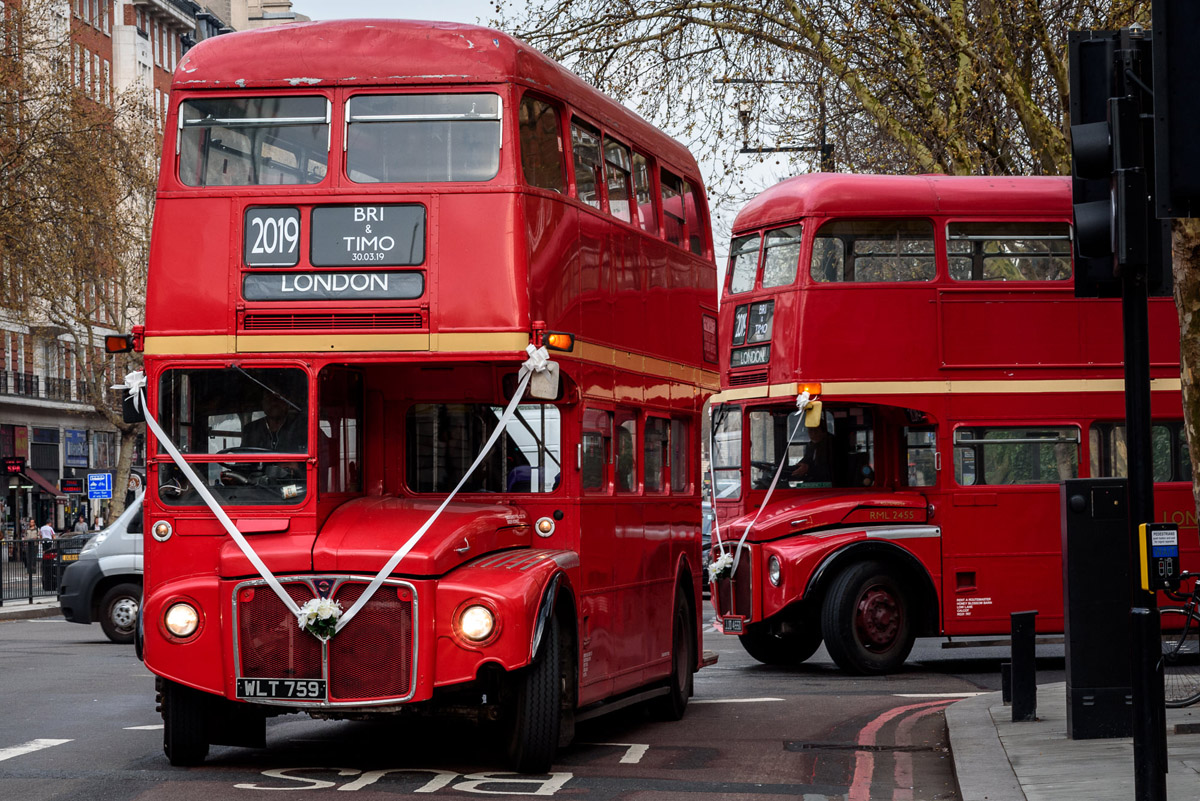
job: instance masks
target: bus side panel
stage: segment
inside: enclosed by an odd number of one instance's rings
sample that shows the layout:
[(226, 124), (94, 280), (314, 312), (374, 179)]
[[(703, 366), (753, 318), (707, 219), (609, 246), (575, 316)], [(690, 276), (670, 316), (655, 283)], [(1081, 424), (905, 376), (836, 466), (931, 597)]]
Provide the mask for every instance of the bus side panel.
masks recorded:
[(576, 248), (577, 212), (561, 200), (530, 194), (524, 195), (527, 259), (529, 274), (530, 312), (532, 319), (545, 321), (549, 329), (581, 334), (581, 311), (579, 302), (580, 282), (580, 261)]
[(580, 704), (606, 697), (610, 693), (612, 675), (616, 669), (619, 610), (614, 590), (616, 565), (622, 556), (621, 544), (617, 536), (615, 511), (611, 499), (603, 496), (583, 496), (580, 505), (580, 657)]
[(238, 272), (231, 263), (231, 253), (240, 255), (240, 246), (230, 249), (231, 201), (227, 198), (198, 198), (156, 204), (149, 262), (158, 267), (150, 271), (146, 309), (146, 330), (157, 336), (188, 334), (227, 334), (234, 329), (233, 316), (234, 299), (231, 295), (231, 275)]

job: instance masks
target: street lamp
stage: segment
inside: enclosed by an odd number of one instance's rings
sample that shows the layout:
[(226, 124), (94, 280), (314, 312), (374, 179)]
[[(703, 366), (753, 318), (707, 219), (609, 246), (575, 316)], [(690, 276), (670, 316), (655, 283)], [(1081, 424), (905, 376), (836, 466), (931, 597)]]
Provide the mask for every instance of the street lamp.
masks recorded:
[(753, 106), (749, 100), (739, 100), (737, 112), (743, 133), (743, 145), (739, 152), (745, 154), (757, 154), (787, 152), (816, 152), (820, 154), (820, 169), (824, 172), (837, 171), (833, 158), (833, 147), (826, 139), (826, 108), (822, 81), (733, 78), (717, 78), (714, 82), (718, 84), (751, 85), (779, 84), (786, 85), (816, 85), (818, 89), (818, 134), (819, 144), (815, 146), (794, 146), (750, 147), (748, 140), (748, 133)]

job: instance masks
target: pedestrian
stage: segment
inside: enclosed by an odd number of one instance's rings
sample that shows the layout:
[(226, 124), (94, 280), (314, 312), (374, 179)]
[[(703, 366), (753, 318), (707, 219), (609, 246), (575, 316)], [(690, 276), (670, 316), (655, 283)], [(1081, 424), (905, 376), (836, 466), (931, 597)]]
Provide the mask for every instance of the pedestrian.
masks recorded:
[(29, 574), (34, 574), (37, 559), (39, 532), (32, 517), (28, 518), (22, 544), (24, 560)]
[(48, 518), (38, 531), (40, 539), (45, 540), (52, 540), (56, 538), (56, 534), (54, 529), (51, 524)]
[(83, 515), (79, 514), (73, 529), (75, 533), (88, 533), (88, 528), (87, 523)]
[(103, 516), (98, 514), (95, 518), (95, 522), (94, 529), (99, 530), (103, 528), (104, 524), (104, 520)]

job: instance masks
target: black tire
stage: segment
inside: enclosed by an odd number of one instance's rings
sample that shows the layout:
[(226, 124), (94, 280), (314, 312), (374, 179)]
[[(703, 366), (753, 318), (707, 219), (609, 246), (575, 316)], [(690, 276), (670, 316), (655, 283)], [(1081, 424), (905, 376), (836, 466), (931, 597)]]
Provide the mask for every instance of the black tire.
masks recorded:
[(114, 643), (127, 644), (134, 642), (137, 631), (137, 624), (142, 592), (141, 586), (134, 583), (121, 583), (110, 588), (103, 596), (100, 603), (99, 621), (106, 636)]
[(681, 591), (677, 589), (672, 621), (672, 648), (671, 653), (672, 671), (668, 680), (668, 693), (664, 696), (654, 699), (652, 709), (656, 717), (670, 721), (677, 721), (683, 718), (694, 687), (695, 652), (694, 622), (690, 608)]
[(1160, 608), (1161, 641), (1164, 681), (1164, 693), (1165, 705), (1169, 708), (1176, 708), (1190, 705), (1200, 700), (1200, 616), (1194, 613), (1189, 614), (1184, 608)]
[(783, 631), (773, 631), (771, 627), (765, 623), (750, 624), (738, 639), (748, 654), (761, 663), (776, 666), (793, 666), (804, 662), (814, 654), (823, 642), (820, 628), (814, 620), (795, 627), (790, 627)]
[(532, 664), (513, 675), (514, 688), (512, 709), (508, 724), (508, 763), (513, 770), (522, 773), (547, 773), (550, 769), (559, 743), (562, 715), (564, 683), (572, 678), (563, 674), (563, 638), (558, 617), (554, 614), (547, 623), (540, 651)]
[(193, 766), (201, 764), (207, 755), (209, 748), (207, 737), (206, 718), (207, 700), (204, 694), (198, 691), (164, 679), (162, 693), (162, 715), (164, 722), (164, 752), (172, 766)]
[(849, 566), (835, 579), (822, 604), (821, 629), (827, 649), (836, 664), (847, 672), (860, 675), (878, 675), (894, 672), (903, 665), (914, 643), (915, 633), (911, 602), (892, 569), (878, 562), (861, 562)]

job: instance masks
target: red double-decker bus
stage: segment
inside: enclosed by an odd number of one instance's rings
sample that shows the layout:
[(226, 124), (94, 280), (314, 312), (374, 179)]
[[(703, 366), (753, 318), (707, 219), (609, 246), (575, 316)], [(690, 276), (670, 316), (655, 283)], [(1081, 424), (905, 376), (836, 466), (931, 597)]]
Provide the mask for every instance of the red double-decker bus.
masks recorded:
[[(810, 657), (823, 641), (837, 665), (856, 673), (888, 673), (904, 663), (916, 636), (1006, 635), (1013, 611), (1036, 610), (1039, 632), (1063, 631), (1059, 481), (1080, 476), (1122, 476), (1126, 474), (1120, 301), (1073, 297), (1070, 182), (1061, 178), (914, 177), (819, 174), (790, 179), (762, 193), (736, 219), (721, 309), (722, 392), (713, 399), (713, 478), (723, 548), (737, 554), (736, 572), (715, 583), (712, 596), (727, 633), (738, 632), (745, 650), (764, 663), (797, 663)], [(1158, 517), (1195, 533), (1190, 467), (1180, 402), (1178, 321), (1170, 298), (1150, 300), (1154, 466)], [(1196, 559), (1195, 535), (1182, 537), (1187, 561)]]
[(682, 716), (700, 663), (700, 418), (702, 403), (717, 385), (716, 278), (700, 171), (685, 148), (528, 46), (496, 31), (465, 25), (375, 20), (304, 24), (211, 38), (188, 52), (175, 73), (154, 224), (145, 330), (141, 333), (151, 436), (141, 653), (158, 680), (170, 763), (197, 763), (213, 744), (262, 746), (268, 716), (298, 711), (333, 719), (417, 713), (461, 713), (498, 725), (516, 769), (543, 772), (577, 720), (629, 700), (649, 700), (668, 719)]

